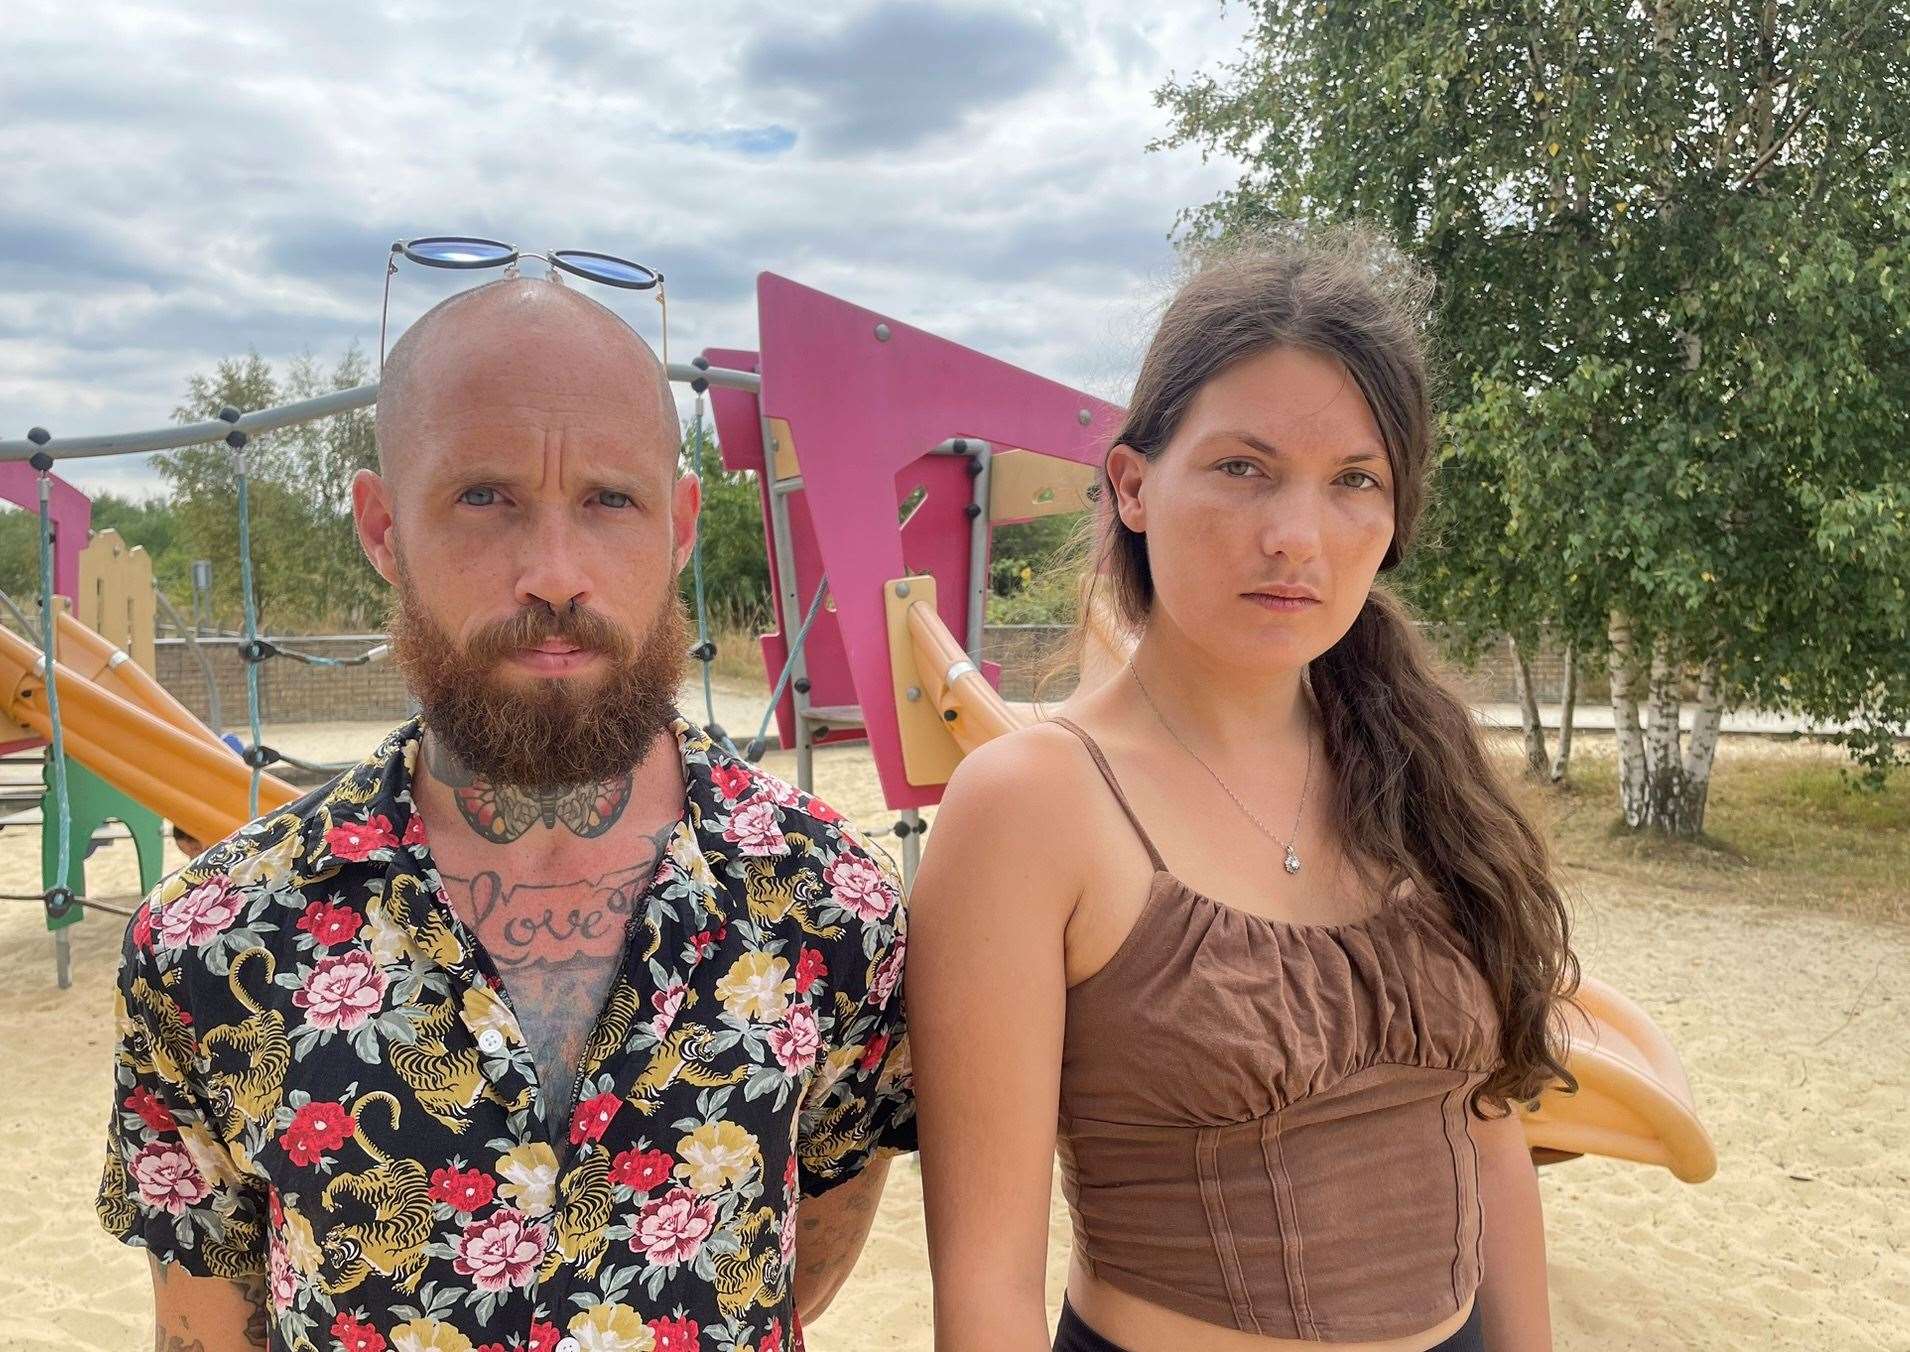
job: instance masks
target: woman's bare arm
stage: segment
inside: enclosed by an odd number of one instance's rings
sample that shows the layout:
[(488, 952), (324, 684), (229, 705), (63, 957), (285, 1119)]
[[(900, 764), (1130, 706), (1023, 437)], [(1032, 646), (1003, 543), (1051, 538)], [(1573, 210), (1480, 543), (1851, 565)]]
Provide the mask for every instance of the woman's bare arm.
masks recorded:
[(1045, 1299), (1045, 1274), (1066, 986), (1063, 937), (1077, 890), (1063, 883), (1054, 858), (1064, 813), (1042, 781), (1053, 776), (1028, 732), (981, 747), (961, 764), (941, 805), (910, 900), (911, 928), (905, 987), (910, 1023), (938, 1352), (1045, 1352), (1050, 1345)]
[(1481, 1194), (1484, 1217), (1484, 1271), (1480, 1295), (1484, 1342), (1496, 1352), (1549, 1352), (1553, 1345), (1550, 1327), (1543, 1216), (1538, 1181), (1518, 1112), (1501, 1119), (1473, 1120), (1471, 1128), (1479, 1149)]

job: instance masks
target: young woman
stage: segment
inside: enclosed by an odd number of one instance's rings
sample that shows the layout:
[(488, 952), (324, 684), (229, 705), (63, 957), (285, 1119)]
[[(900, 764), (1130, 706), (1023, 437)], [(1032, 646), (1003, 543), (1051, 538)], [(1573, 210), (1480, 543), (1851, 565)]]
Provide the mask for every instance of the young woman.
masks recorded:
[(1565, 1073), (1552, 1030), (1556, 1002), (1576, 985), (1565, 910), (1539, 839), (1487, 760), (1468, 708), (1438, 680), (1402, 605), (1374, 580), (1404, 557), (1423, 504), (1432, 430), (1419, 320), (1426, 284), (1396, 259), (1348, 237), (1331, 244), (1266, 241), (1201, 266), (1167, 307), (1104, 469), (1097, 584), (1135, 639), (1128, 665), (1048, 720), (968, 756), (948, 787), (913, 894), (909, 994), (939, 1352), (1032, 1352), (1048, 1346), (1044, 1279), (1055, 1151), (1073, 1224), (1073, 1256), (1056, 1348), (1169, 1352), (1269, 1352), (1324, 1343), (1371, 1352), (1550, 1347), (1539, 1192), (1515, 1108)]

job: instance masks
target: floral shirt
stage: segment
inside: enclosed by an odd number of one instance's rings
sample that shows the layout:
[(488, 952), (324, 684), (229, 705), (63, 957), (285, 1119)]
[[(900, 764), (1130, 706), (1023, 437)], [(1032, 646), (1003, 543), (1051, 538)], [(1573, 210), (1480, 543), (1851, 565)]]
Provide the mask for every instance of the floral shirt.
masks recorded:
[(447, 903), (410, 793), (421, 723), (401, 725), (356, 769), (211, 849), (153, 891), (128, 927), (117, 994), (116, 1095), (98, 1211), (109, 1232), (194, 1275), (265, 1279), (272, 1348), (355, 1352), (778, 1352), (799, 1347), (791, 1285), (797, 1203), (857, 1174), (880, 1149), (913, 1149), (913, 1108), (902, 1001), (904, 914), (892, 871), (829, 807), (722, 751), (681, 718), (674, 724), (687, 780), (685, 813), (628, 925), (624, 959), (583, 1056), (581, 1090), (570, 1122), (547, 1123), (533, 1059), (490, 960)]

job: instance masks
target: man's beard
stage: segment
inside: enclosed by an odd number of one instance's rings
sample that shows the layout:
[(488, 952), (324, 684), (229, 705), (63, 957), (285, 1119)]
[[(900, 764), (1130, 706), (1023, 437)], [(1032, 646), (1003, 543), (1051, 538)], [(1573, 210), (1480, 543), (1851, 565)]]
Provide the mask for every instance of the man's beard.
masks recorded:
[[(591, 608), (535, 605), (482, 629), (463, 647), (431, 618), (401, 562), (388, 626), (393, 656), (421, 707), (428, 732), (473, 774), (532, 791), (599, 782), (629, 773), (676, 716), (675, 699), (687, 664), (688, 628), (679, 596), (668, 587), (648, 632), (638, 644), (619, 626)], [(610, 670), (593, 682), (581, 677), (526, 677), (513, 683), (498, 679), (497, 670), (510, 656), (554, 639), (600, 655)]]

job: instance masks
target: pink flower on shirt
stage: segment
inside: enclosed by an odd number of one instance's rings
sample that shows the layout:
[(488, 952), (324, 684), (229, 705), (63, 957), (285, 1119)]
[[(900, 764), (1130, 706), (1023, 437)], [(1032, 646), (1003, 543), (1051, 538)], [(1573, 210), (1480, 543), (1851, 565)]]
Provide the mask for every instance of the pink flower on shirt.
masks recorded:
[(140, 1201), (145, 1205), (178, 1215), (210, 1194), (210, 1188), (195, 1162), (179, 1142), (155, 1142), (143, 1148), (135, 1155), (129, 1167)]
[(781, 829), (778, 809), (775, 803), (766, 798), (756, 798), (738, 809), (724, 830), (725, 839), (738, 843), (745, 855), (764, 856), (781, 856), (790, 851)]

